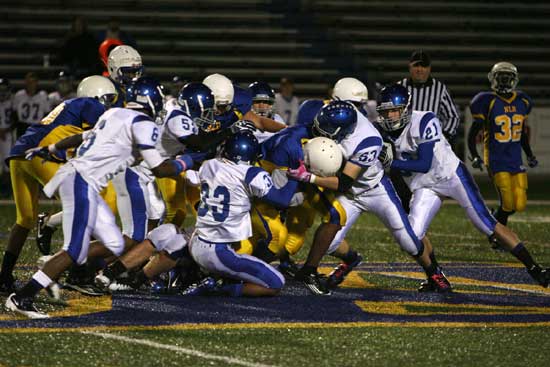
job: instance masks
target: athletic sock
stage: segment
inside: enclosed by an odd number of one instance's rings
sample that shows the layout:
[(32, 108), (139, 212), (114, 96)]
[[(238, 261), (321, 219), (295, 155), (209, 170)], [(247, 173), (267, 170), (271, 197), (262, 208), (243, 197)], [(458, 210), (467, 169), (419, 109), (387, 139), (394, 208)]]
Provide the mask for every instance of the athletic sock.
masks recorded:
[(13, 272), (13, 270), (17, 261), (18, 256), (10, 252), (6, 251), (5, 250), (1, 269), (0, 274), (0, 281), (8, 281)]
[(437, 260), (435, 256), (435, 253), (432, 249), (432, 251), (429, 255), (429, 257), (431, 261), (434, 266), (439, 267), (438, 261)]
[(508, 217), (515, 213), (514, 211), (508, 212), (509, 211), (504, 211), (502, 207), (500, 207), (495, 211), (494, 215), (498, 222), (506, 226), (507, 225)]
[(512, 255), (513, 255), (520, 261), (521, 261), (528, 270), (531, 271), (537, 267), (539, 267), (539, 265), (534, 261), (529, 252), (522, 242), (521, 242), (517, 245), (511, 251)]
[(120, 275), (128, 270), (125, 266), (120, 260), (116, 260), (115, 262), (108, 267), (103, 271), (103, 275), (112, 280), (116, 279)]
[(342, 257), (343, 262), (349, 265), (350, 264), (356, 261), (358, 257), (358, 253), (355, 251), (351, 249)]
[(434, 263), (432, 262), (429, 266), (425, 267), (424, 268), (425, 271), (428, 278), (434, 275), (435, 274), (441, 274), (441, 268)]
[(18, 299), (27, 298), (33, 298), (44, 288), (45, 288), (53, 282), (42, 270), (37, 271), (28, 283), (20, 290), (16, 292), (17, 297)]

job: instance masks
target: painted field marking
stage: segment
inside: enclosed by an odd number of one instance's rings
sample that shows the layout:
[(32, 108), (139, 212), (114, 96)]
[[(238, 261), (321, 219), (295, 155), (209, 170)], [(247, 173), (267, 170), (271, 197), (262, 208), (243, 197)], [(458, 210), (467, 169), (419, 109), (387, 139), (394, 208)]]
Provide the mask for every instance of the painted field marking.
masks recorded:
[(131, 344), (137, 344), (159, 349), (167, 350), (183, 354), (208, 360), (220, 361), (225, 363), (249, 367), (273, 367), (273, 365), (269, 365), (247, 361), (240, 359), (212, 354), (199, 351), (194, 349), (179, 347), (174, 345), (158, 343), (147, 339), (143, 339), (131, 338), (123, 336), (101, 332), (87, 331), (81, 331), (82, 334), (98, 336), (107, 339), (111, 339), (125, 342)]
[[(478, 280), (464, 277), (449, 277), (449, 281), (453, 284), (488, 287), (507, 290), (524, 292), (534, 294), (550, 295), (550, 289), (546, 289), (534, 284), (514, 284), (495, 282)], [(421, 280), (425, 280), (425, 274), (418, 272), (375, 272), (376, 274), (380, 274), (386, 276), (400, 278)]]
[(397, 315), (417, 316), (436, 315), (521, 315), (534, 314), (538, 315), (545, 314), (550, 314), (550, 307), (526, 306), (507, 306), (479, 304), (461, 304), (439, 303), (410, 301), (390, 302), (364, 301), (355, 301), (355, 304), (367, 313)]

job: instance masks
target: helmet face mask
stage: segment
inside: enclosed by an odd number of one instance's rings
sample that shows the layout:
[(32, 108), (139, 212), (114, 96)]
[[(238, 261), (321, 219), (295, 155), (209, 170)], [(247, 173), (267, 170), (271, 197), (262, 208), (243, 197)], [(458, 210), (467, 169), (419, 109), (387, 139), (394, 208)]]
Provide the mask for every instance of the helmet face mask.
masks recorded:
[(506, 62), (499, 62), (493, 66), (491, 70), (488, 75), (488, 80), (490, 81), (492, 90), (498, 93), (504, 94), (508, 94), (512, 93), (515, 89), (519, 81), (519, 75), (517, 69), (513, 64)]
[(411, 97), (406, 88), (399, 84), (396, 84), (383, 88), (380, 92), (376, 109), (378, 113), (377, 123), (386, 131), (396, 131), (402, 129), (410, 122), (412, 111)]
[(211, 90), (205, 85), (201, 83), (192, 82), (184, 85), (178, 94), (178, 103), (187, 114), (201, 130), (206, 132), (213, 131), (216, 124), (215, 117), (215, 98)]
[(248, 87), (252, 94), (252, 110), (257, 114), (261, 116), (270, 118), (274, 115), (275, 94), (273, 90), (268, 83), (262, 82), (254, 82), (248, 86)]

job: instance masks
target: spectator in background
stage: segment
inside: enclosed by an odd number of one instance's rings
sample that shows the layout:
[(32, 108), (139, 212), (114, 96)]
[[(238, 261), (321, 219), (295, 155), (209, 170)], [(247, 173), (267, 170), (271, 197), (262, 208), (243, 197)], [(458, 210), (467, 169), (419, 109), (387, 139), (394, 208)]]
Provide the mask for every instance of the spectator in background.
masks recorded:
[(13, 143), (12, 125), (13, 123), (12, 109), (13, 97), (10, 83), (8, 79), (4, 78), (0, 78), (0, 196), (5, 197), (9, 195), (10, 191), (10, 185), (9, 170), (5, 162), (5, 158), (9, 155), (9, 152)]
[(50, 109), (54, 108), (62, 102), (68, 99), (76, 98), (76, 95), (74, 85), (74, 81), (72, 75), (66, 71), (61, 70), (58, 75), (55, 86), (55, 90), (48, 95), (48, 99), (50, 103)]
[(282, 116), (288, 126), (292, 126), (296, 124), (299, 106), (299, 101), (297, 97), (293, 95), (294, 91), (294, 84), (292, 80), (288, 78), (283, 77), (280, 82), (280, 92), (275, 94), (275, 108), (278, 115)]
[(179, 92), (187, 82), (186, 81), (182, 76), (176, 75), (171, 80), (167, 85), (168, 85), (165, 97), (167, 101), (173, 99), (177, 99)]
[(13, 108), (16, 114), (16, 120), (17, 138), (23, 135), (28, 127), (31, 125), (40, 123), (42, 119), (50, 110), (50, 105), (47, 93), (43, 90), (38, 90), (38, 78), (34, 72), (28, 72), (25, 76), (24, 83), (25, 87), (16, 93), (13, 100)]
[(99, 44), (93, 34), (88, 31), (85, 19), (81, 16), (74, 16), (71, 29), (66, 36), (60, 51), (60, 60), (67, 70), (68, 70), (79, 79), (94, 74), (99, 74), (101, 70), (97, 57), (97, 52)]
[(99, 43), (103, 42), (104, 40), (111, 39), (116, 39), (120, 40), (123, 44), (131, 46), (137, 48), (136, 42), (131, 35), (124, 31), (120, 29), (120, 22), (119, 18), (115, 17), (111, 17), (107, 25), (107, 29), (98, 33), (98, 37)]
[(411, 96), (412, 108), (418, 111), (432, 111), (437, 116), (441, 123), (444, 135), (451, 144), (453, 144), (460, 121), (459, 114), (446, 86), (442, 82), (431, 77), (431, 59), (428, 53), (422, 50), (417, 50), (412, 53), (409, 62), (409, 77), (400, 81), (401, 84), (407, 88)]

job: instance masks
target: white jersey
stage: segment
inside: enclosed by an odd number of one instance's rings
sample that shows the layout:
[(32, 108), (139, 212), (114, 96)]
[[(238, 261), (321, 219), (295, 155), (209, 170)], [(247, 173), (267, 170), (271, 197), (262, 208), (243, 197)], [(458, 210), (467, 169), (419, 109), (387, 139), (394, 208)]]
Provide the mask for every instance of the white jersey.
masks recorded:
[(299, 106), (299, 102), (298, 97), (294, 96), (289, 100), (284, 97), (278, 92), (275, 96), (275, 109), (277, 114), (281, 115), (284, 120), (288, 126), (293, 126), (296, 124), (296, 120), (298, 115)]
[(364, 115), (358, 112), (357, 115), (358, 119), (357, 124), (353, 132), (344, 138), (340, 143), (345, 159), (350, 162), (363, 168), (363, 169), (353, 184), (349, 192), (352, 196), (360, 194), (375, 187), (380, 181), (385, 173), (382, 165), (378, 158), (382, 145), (382, 139), (380, 133)]
[(413, 111), (410, 123), (406, 125), (400, 136), (396, 139), (394, 144), (396, 149), (397, 158), (403, 160), (412, 159), (416, 159), (419, 145), (428, 142), (435, 142), (433, 158), (430, 169), (427, 173), (415, 172), (411, 172), (412, 176), (404, 177), (412, 192), (420, 187), (428, 187), (453, 177), (460, 162), (452, 150), (451, 146), (443, 135), (441, 126), (439, 121), (433, 112), (417, 111)]
[(56, 107), (62, 102), (66, 100), (76, 98), (77, 96), (75, 92), (70, 92), (67, 96), (63, 96), (57, 91), (55, 91), (48, 94), (48, 100), (50, 104), (50, 109), (54, 109)]
[[(257, 129), (254, 133), (254, 135), (257, 139), (259, 143), (262, 143), (274, 135), (277, 132), (272, 132), (264, 131)], [(284, 120), (279, 114), (275, 113), (271, 118), (276, 121), (285, 124), (287, 123)]]
[(13, 104), (12, 98), (10, 98), (2, 102), (0, 102), (0, 129), (6, 129), (10, 128), (12, 124), (12, 120)]
[[(77, 157), (72, 159), (57, 172), (62, 171), (65, 167), (70, 166), (77, 170), (88, 184), (98, 192), (102, 190), (113, 177), (135, 163), (141, 154), (150, 167), (156, 167), (164, 160), (154, 148), (159, 136), (159, 129), (149, 116), (137, 111), (123, 108), (112, 108), (99, 117), (98, 121), (93, 129), (84, 133), (84, 140), (77, 150)], [(56, 184), (48, 185), (55, 190)]]
[(272, 177), (264, 170), (258, 167), (235, 163), (222, 158), (215, 158), (204, 162), (200, 168), (199, 173), (201, 184), (201, 198), (197, 213), (196, 231), (200, 238), (207, 241), (219, 243), (229, 243), (243, 240), (252, 236), (252, 229), (250, 216), (251, 202), (251, 197), (263, 197), (269, 192), (273, 185)]
[(166, 113), (161, 136), (157, 144), (157, 149), (161, 154), (165, 158), (173, 157), (177, 154), (182, 152), (185, 148), (184, 139), (192, 135), (196, 135), (199, 133), (199, 129), (193, 121), (181, 108), (178, 104), (173, 104), (167, 103), (165, 105)]
[(13, 101), (13, 108), (17, 115), (18, 122), (29, 124), (38, 124), (42, 119), (45, 116), (50, 112), (50, 102), (49, 104), (47, 93), (42, 90), (31, 96), (28, 95), (26, 89), (20, 89), (15, 95)]

